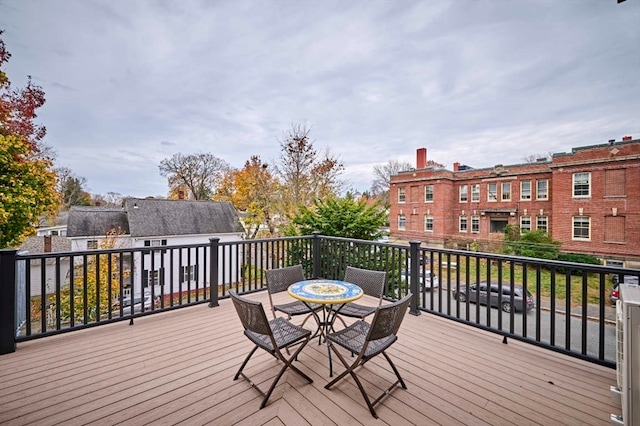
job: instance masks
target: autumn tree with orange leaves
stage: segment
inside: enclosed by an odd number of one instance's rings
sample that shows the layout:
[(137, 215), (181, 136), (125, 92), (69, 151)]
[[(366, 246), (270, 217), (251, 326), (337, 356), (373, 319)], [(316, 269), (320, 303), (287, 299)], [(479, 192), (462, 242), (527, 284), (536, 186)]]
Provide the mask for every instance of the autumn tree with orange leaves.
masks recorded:
[(58, 195), (55, 190), (56, 180), (52, 159), (48, 155), (42, 140), (46, 133), (45, 127), (34, 123), (36, 116), (36, 110), (45, 103), (44, 91), (28, 78), (27, 87), (20, 89), (12, 89), (10, 80), (2, 67), (11, 57), (2, 38), (3, 31), (0, 31), (0, 248), (17, 246), (34, 231), (34, 225), (38, 220), (38, 216), (46, 212), (54, 214), (58, 203)]

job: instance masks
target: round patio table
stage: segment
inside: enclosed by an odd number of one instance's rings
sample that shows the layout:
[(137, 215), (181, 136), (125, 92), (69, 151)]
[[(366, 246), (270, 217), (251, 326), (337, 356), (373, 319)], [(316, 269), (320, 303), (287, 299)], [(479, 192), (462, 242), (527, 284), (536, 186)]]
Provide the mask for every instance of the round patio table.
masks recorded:
[[(339, 280), (317, 279), (298, 281), (290, 286), (287, 291), (292, 297), (301, 301), (311, 308), (311, 304), (319, 304), (323, 305), (323, 316), (322, 321), (314, 310), (313, 313), (319, 325), (318, 330), (314, 333), (313, 337), (320, 335), (319, 343), (322, 343), (322, 337), (328, 333), (331, 327), (333, 319), (338, 315), (341, 308), (347, 303), (360, 299), (364, 294), (363, 290), (358, 286), (354, 284)], [(331, 309), (331, 305), (340, 305), (336, 310)]]

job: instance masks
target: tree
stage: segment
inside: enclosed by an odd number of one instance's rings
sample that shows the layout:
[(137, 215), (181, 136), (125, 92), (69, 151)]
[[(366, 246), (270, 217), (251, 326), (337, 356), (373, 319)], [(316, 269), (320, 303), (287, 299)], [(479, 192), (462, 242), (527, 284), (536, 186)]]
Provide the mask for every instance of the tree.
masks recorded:
[(281, 179), (282, 189), (283, 215), (290, 215), (300, 206), (312, 206), (314, 199), (336, 195), (340, 188), (341, 183), (337, 178), (344, 168), (343, 164), (336, 158), (332, 156), (327, 152), (323, 158), (319, 159), (309, 135), (312, 129), (305, 124), (292, 124), (290, 129), (284, 131), (283, 138), (280, 142), (282, 154), (276, 166), (276, 171)]
[(326, 199), (316, 199), (312, 209), (302, 205), (298, 214), (292, 218), (292, 223), (295, 227), (290, 226), (287, 231), (287, 235), (308, 235), (315, 231), (319, 231), (322, 235), (369, 240), (375, 240), (381, 236), (380, 228), (385, 224), (387, 216), (385, 210), (378, 204), (369, 204), (363, 199), (356, 201), (352, 194), (348, 194), (343, 198), (334, 197)]
[(25, 238), (33, 232), (33, 225), (38, 222), (38, 216), (44, 213), (55, 214), (55, 209), (58, 203), (58, 196), (55, 190), (56, 180), (50, 160), (43, 158), (32, 158), (32, 146), (24, 137), (12, 135), (8, 136), (0, 135), (0, 248), (16, 246), (23, 242)]
[[(39, 144), (46, 131), (44, 127), (34, 124), (35, 112), (45, 101), (42, 89), (32, 84), (30, 78), (26, 89), (12, 91), (10, 82), (5, 72), (0, 68), (0, 248), (19, 245), (33, 231), (33, 227), (38, 221), (38, 216), (47, 212), (53, 215), (59, 199), (55, 190), (56, 176), (52, 169), (52, 160), (47, 156), (41, 154)], [(9, 60), (11, 55), (6, 49), (5, 42), (0, 38), (0, 67)]]
[(519, 256), (547, 259), (553, 260), (558, 257), (561, 242), (555, 240), (546, 232), (542, 230), (528, 231), (522, 231), (518, 226), (506, 225), (505, 230), (505, 237), (503, 251), (508, 254), (513, 254)]
[(539, 160), (550, 161), (553, 156), (553, 152), (549, 152), (545, 154), (530, 154), (523, 157), (523, 161), (526, 163), (535, 163), (539, 161)]
[(389, 206), (390, 177), (397, 174), (402, 171), (410, 170), (413, 166), (407, 162), (402, 162), (395, 160), (390, 160), (388, 163), (384, 164), (375, 165), (373, 170), (374, 174), (374, 179), (371, 186), (371, 192), (374, 196), (379, 198), (384, 206)]
[(171, 158), (162, 160), (159, 167), (161, 176), (167, 177), (170, 190), (177, 187), (184, 187), (188, 190), (187, 198), (198, 200), (209, 200), (215, 192), (216, 188), (223, 177), (225, 172), (230, 169), (230, 165), (225, 161), (209, 153), (199, 153), (187, 155), (176, 153)]
[(237, 209), (246, 213), (244, 221), (248, 238), (256, 238), (262, 224), (266, 225), (270, 236), (274, 235), (276, 231), (273, 219), (274, 212), (277, 201), (277, 194), (280, 182), (270, 172), (267, 164), (262, 162), (259, 156), (254, 155), (247, 161), (242, 169), (234, 172), (232, 179), (230, 186), (234, 189), (230, 194), (231, 201)]
[[(73, 311), (73, 320), (87, 323), (97, 321), (98, 315), (103, 316), (107, 314), (120, 294), (120, 282), (129, 280), (130, 270), (120, 270), (120, 257), (127, 254), (117, 253), (111, 254), (97, 254), (93, 256), (87, 256), (86, 273), (84, 268), (79, 267), (74, 276), (73, 284), (63, 288), (60, 297), (60, 303), (61, 321), (70, 321)], [(100, 243), (100, 249), (106, 249), (119, 248), (119, 237), (125, 233), (119, 228), (109, 230), (106, 236)], [(55, 295), (51, 295), (49, 302), (55, 304), (56, 302)]]
[(60, 205), (67, 209), (74, 205), (87, 206), (92, 205), (91, 196), (84, 188), (86, 184), (86, 178), (76, 176), (68, 167), (60, 167), (56, 169), (58, 177), (58, 181), (56, 188), (60, 196)]
[[(33, 84), (30, 75), (25, 88), (12, 90), (10, 81), (5, 72), (0, 69), (0, 134), (6, 136), (15, 135), (24, 137), (30, 146), (31, 155), (37, 155), (40, 150), (39, 144), (46, 134), (46, 127), (33, 123), (36, 116), (36, 110), (45, 103), (45, 94), (41, 87)], [(0, 31), (0, 67), (10, 59), (11, 55), (8, 51), (4, 42), (1, 37), (4, 31)]]

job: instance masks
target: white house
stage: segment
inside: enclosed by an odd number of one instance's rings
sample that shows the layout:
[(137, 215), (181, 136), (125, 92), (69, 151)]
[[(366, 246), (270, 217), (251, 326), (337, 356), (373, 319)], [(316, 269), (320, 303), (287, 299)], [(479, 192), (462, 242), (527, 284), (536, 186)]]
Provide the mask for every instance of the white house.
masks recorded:
[[(74, 206), (70, 209), (67, 230), (67, 234), (73, 251), (85, 251), (99, 249), (110, 231), (120, 229), (119, 236), (116, 240), (115, 248), (139, 248), (150, 247), (149, 251), (136, 251), (128, 262), (132, 277), (134, 295), (149, 291), (153, 285), (155, 294), (167, 294), (195, 287), (196, 281), (201, 286), (209, 284), (209, 259), (202, 247), (196, 248), (170, 249), (171, 246), (183, 246), (193, 244), (208, 244), (211, 237), (219, 238), (223, 242), (242, 240), (243, 229), (234, 206), (228, 202), (127, 198), (120, 208)], [(227, 276), (218, 275), (219, 283), (236, 280), (235, 271), (227, 271)], [(234, 263), (239, 260), (232, 253)], [(167, 247), (162, 249), (152, 249), (160, 246)]]

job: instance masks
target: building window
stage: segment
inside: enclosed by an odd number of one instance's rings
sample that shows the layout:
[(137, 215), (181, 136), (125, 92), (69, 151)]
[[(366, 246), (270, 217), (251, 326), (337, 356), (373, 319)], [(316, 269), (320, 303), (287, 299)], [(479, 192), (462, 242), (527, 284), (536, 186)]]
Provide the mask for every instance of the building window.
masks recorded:
[(167, 244), (167, 240), (166, 239), (162, 240), (158, 239), (155, 239), (151, 240), (145, 240), (144, 242), (144, 246), (147, 247), (157, 247), (162, 246)]
[(531, 231), (531, 217), (529, 216), (521, 216), (520, 219), (520, 227), (521, 231)]
[(195, 265), (191, 265), (189, 266), (181, 266), (180, 269), (180, 283), (189, 282), (193, 282), (197, 281), (198, 278), (197, 273), (198, 271)]
[(621, 243), (625, 242), (625, 216), (605, 216), (604, 242)]
[(153, 271), (145, 269), (142, 275), (142, 287), (145, 288), (149, 287), (151, 285), (164, 285), (164, 268), (160, 268), (159, 270), (153, 270)]
[(545, 232), (548, 232), (548, 220), (547, 216), (538, 216), (537, 219), (536, 228), (537, 230), (541, 230)]
[(459, 232), (467, 232), (467, 217), (465, 216), (460, 216), (459, 219)]
[(539, 200), (547, 200), (548, 198), (548, 181), (546, 180), (538, 180), (537, 183), (537, 193), (536, 198)]
[(573, 240), (590, 240), (590, 217), (586, 216), (574, 216), (573, 219)]
[(582, 197), (590, 197), (590, 173), (586, 172), (587, 173), (573, 173), (573, 197), (579, 198)]
[(509, 182), (503, 182), (501, 185), (501, 200), (504, 201), (510, 201), (511, 199), (511, 183)]
[(99, 248), (98, 245), (98, 240), (88, 240), (87, 243), (87, 250), (96, 250)]
[(531, 182), (530, 180), (526, 180), (521, 182), (520, 187), (520, 199), (523, 200), (531, 200)]
[(463, 185), (459, 187), (459, 201), (462, 202), (467, 202), (468, 200), (468, 187), (467, 185)]
[(433, 216), (431, 215), (425, 215), (424, 218), (424, 228), (425, 232), (433, 232)]
[(424, 190), (425, 203), (426, 202), (433, 202), (434, 193), (434, 189), (433, 185), (425, 185)]
[(488, 183), (487, 188), (487, 200), (490, 202), (497, 201), (497, 183)]
[(474, 202), (479, 202), (480, 200), (480, 185), (478, 184), (473, 184), (475, 185), (471, 185), (471, 201)]
[(398, 188), (398, 203), (405, 203), (406, 199), (406, 191), (404, 187), (400, 187), (402, 188)]
[(618, 169), (614, 170), (605, 170), (605, 197), (624, 197), (626, 194), (626, 169)]
[(401, 230), (405, 230), (406, 228), (406, 218), (404, 214), (402, 214), (398, 216), (398, 229)]
[(471, 217), (471, 232), (474, 233), (479, 233), (480, 229), (480, 217), (476, 215), (475, 215)]

